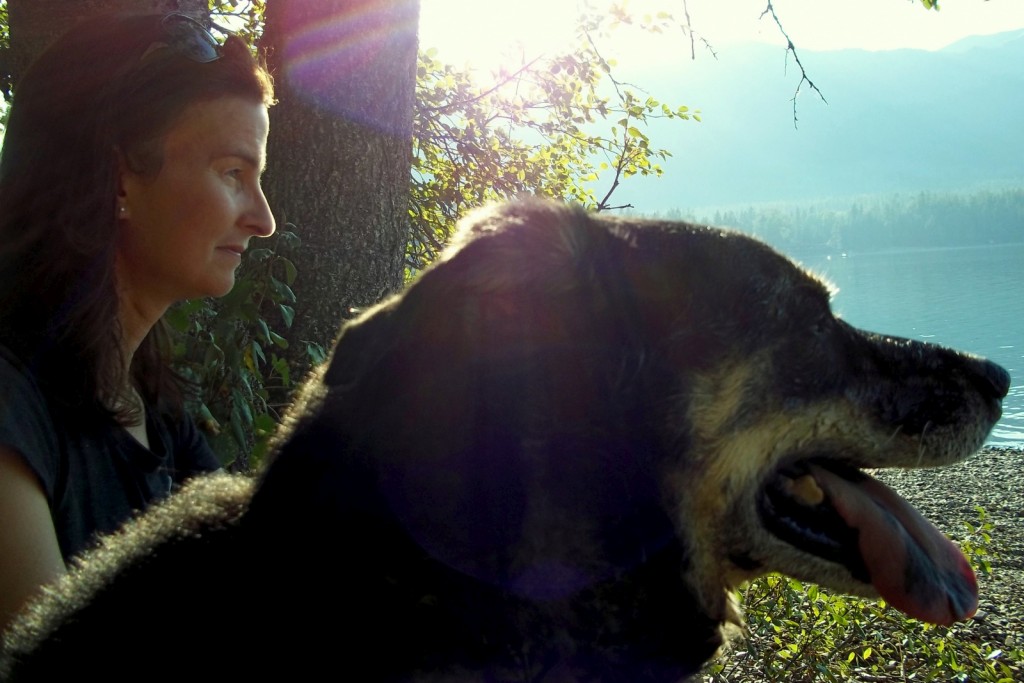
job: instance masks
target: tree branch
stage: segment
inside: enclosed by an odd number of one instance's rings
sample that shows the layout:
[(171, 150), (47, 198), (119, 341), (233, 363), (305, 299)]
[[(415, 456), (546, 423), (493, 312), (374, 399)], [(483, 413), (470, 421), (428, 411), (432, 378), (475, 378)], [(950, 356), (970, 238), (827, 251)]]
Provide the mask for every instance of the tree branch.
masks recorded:
[(767, 0), (767, 6), (760, 16), (770, 15), (775, 23), (782, 36), (786, 39), (787, 43), (786, 52), (787, 60), (790, 53), (792, 53), (794, 59), (801, 72), (801, 79), (797, 85), (792, 99), (793, 105), (793, 116), (794, 128), (798, 128), (797, 105), (797, 100), (804, 82), (814, 91), (815, 91), (824, 103), (829, 104), (820, 90), (809, 77), (801, 61), (795, 45), (785, 30), (775, 10), (772, 0)]
[[(680, 25), (680, 29), (689, 37), (691, 50), (691, 60), (696, 60), (695, 45), (695, 33), (692, 26), (692, 22), (689, 13), (687, 0), (682, 1), (685, 22), (685, 26)], [(713, 47), (707, 39), (697, 33), (696, 36), (707, 50), (711, 53), (712, 57), (717, 60), (718, 56)]]
[(600, 201), (596, 207), (596, 212), (627, 208), (633, 208), (633, 205), (627, 204), (613, 207), (608, 205), (609, 200), (620, 184), (624, 170), (632, 155), (630, 148), (628, 114), (627, 115), (627, 122), (624, 127), (623, 138), (623, 149), (616, 164), (615, 173), (612, 184), (605, 195)]

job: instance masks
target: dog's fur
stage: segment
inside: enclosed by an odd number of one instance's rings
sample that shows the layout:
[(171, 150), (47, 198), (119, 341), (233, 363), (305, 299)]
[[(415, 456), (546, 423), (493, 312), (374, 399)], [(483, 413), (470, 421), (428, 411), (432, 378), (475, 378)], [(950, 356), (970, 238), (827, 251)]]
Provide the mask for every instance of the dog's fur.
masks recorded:
[[(305, 388), (273, 459), (257, 485), (223, 475), (202, 479), (110, 538), (30, 610), (8, 635), (2, 666), (10, 680), (299, 679), (317, 674), (379, 680), (674, 681), (696, 670), (722, 643), (722, 624), (740, 622), (728, 592), (744, 580), (775, 570), (853, 593), (873, 595), (863, 541), (828, 508), (850, 504), (825, 482), (831, 476), (872, 486), (859, 467), (911, 467), (950, 464), (977, 450), (999, 415), (1010, 377), (995, 364), (943, 348), (859, 331), (830, 314), (827, 286), (766, 246), (740, 234), (687, 224), (605, 218), (547, 203), (525, 202), (479, 212), (463, 224), (458, 244), (406, 291), (344, 328), (330, 362)], [(767, 504), (785, 504), (779, 489), (808, 482), (806, 472), (816, 472), (826, 500), (803, 520), (798, 506), (818, 504), (816, 486), (783, 514)], [(829, 551), (778, 525), (783, 516), (833, 536)], [(968, 595), (954, 611), (961, 616), (972, 609)]]

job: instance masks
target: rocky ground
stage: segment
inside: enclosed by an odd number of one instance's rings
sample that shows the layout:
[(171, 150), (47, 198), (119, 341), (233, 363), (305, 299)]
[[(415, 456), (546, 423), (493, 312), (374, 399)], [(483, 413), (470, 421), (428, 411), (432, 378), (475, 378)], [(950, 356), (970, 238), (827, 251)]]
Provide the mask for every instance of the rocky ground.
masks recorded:
[[(989, 549), (992, 553), (990, 576), (979, 574), (980, 602), (978, 612), (972, 620), (955, 628), (955, 637), (1007, 649), (1024, 649), (1024, 450), (986, 448), (961, 464), (945, 468), (922, 470), (879, 471), (874, 475), (891, 486), (948, 535), (959, 541), (968, 533), (964, 522), (980, 525), (978, 507), (984, 510), (985, 521), (991, 524)], [(753, 657), (748, 665), (730, 662), (727, 680), (731, 683), (750, 683), (767, 680)], [(823, 675), (813, 681), (854, 680), (889, 683), (918, 680), (912, 671), (893, 671), (891, 676), (885, 674), (856, 679), (841, 679)], [(1016, 671), (1012, 680), (1024, 682), (1024, 671)]]
[[(991, 576), (979, 576), (980, 603), (978, 612), (964, 630), (988, 642), (1024, 650), (1024, 450), (988, 448), (956, 466), (931, 470), (879, 472), (878, 477), (890, 485), (941, 529), (956, 540), (965, 533), (964, 522), (976, 523), (978, 519), (977, 507), (982, 507), (991, 526)], [(1024, 672), (1020, 672), (1019, 680), (1024, 681)]]
[(877, 475), (892, 486), (941, 529), (955, 538), (964, 533), (963, 521), (973, 522), (977, 520), (976, 507), (983, 507), (992, 526), (992, 546), (995, 556), (992, 562), (993, 577), (981, 587), (981, 610), (991, 615), (1006, 613), (1018, 634), (1024, 634), (1024, 519), (1024, 450), (986, 449), (957, 466), (930, 470), (884, 472)]

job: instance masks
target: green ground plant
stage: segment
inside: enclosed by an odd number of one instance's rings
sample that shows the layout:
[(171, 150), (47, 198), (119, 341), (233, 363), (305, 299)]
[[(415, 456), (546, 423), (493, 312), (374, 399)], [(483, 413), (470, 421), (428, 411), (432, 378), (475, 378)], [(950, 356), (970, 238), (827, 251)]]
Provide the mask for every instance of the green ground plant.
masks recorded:
[[(231, 292), (220, 300), (200, 299), (185, 301), (170, 310), (165, 318), (175, 333), (173, 349), (177, 369), (198, 391), (190, 407), (222, 463), (237, 471), (250, 471), (262, 458), (281, 417), (280, 412), (297, 382), (301, 381), (284, 353), (290, 343), (280, 332), (288, 330), (293, 320), (295, 295), (291, 287), (297, 276), (296, 267), (288, 256), (301, 246), (299, 239), (291, 230), (283, 229), (268, 241), (246, 252), (244, 265)], [(323, 362), (326, 353), (317, 344), (299, 341), (305, 345), (306, 357), (312, 366)]]
[[(969, 622), (948, 627), (932, 626), (908, 617), (880, 601), (840, 595), (781, 575), (769, 575), (753, 582), (740, 591), (745, 610), (748, 634), (721, 658), (706, 666), (699, 679), (705, 683), (721, 683), (752, 680), (771, 682), (806, 683), (852, 681), (891, 682), (910, 681), (972, 683), (1012, 683), (1019, 680), (1024, 668), (1024, 650), (986, 641)], [(978, 507), (976, 522), (967, 523), (958, 542), (977, 573), (985, 577), (991, 574), (991, 525), (984, 510)]]

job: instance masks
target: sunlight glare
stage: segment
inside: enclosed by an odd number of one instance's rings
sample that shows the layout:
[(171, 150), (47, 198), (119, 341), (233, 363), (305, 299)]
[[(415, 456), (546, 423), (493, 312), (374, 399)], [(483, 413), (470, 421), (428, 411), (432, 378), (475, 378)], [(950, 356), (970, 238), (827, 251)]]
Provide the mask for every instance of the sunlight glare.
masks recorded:
[[(937, 50), (968, 35), (984, 35), (1024, 28), (1024, 1), (941, 0), (941, 11), (926, 11), (918, 0), (774, 0), (773, 5), (789, 36), (800, 47), (807, 50), (863, 49), (882, 50), (905, 48)], [(521, 0), (516, 3), (494, 0), (421, 0), (420, 48), (437, 48), (439, 59), (458, 65), (467, 64), (480, 70), (494, 70), (498, 65), (512, 66), (540, 55), (562, 52), (572, 44), (579, 0)], [(685, 6), (696, 34), (716, 49), (737, 43), (754, 42), (786, 45), (771, 17), (762, 17), (766, 0), (688, 0), (685, 4), (680, 0), (617, 0), (634, 17), (666, 11), (683, 23)], [(690, 39), (680, 33), (658, 36), (634, 27), (619, 26), (609, 47), (609, 56), (627, 58), (631, 63), (674, 62), (677, 57), (689, 56)], [(603, 0), (589, 4), (606, 7), (613, 0)]]
[(459, 65), (464, 65), (487, 72), (494, 71), (503, 66), (513, 67), (542, 55), (554, 54), (567, 50), (574, 40), (577, 13), (576, 3), (571, 0), (520, 0), (514, 3), (479, 0), (423, 0), (421, 7), (420, 30), (420, 49), (436, 48), (440, 59)]

